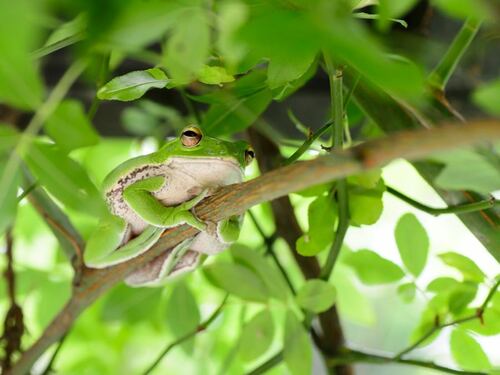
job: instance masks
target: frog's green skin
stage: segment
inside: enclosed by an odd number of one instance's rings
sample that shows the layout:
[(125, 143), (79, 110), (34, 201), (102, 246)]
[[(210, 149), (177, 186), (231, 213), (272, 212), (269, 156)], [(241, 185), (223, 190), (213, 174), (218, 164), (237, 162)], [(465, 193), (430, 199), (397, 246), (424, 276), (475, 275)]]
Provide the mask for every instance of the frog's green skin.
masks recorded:
[[(205, 197), (210, 189), (220, 186), (241, 182), (244, 168), (253, 157), (253, 152), (244, 141), (229, 142), (203, 135), (197, 126), (188, 126), (183, 131), (180, 137), (168, 142), (156, 152), (128, 160), (117, 167), (106, 177), (103, 186), (103, 193), (111, 214), (101, 220), (96, 230), (88, 241), (84, 254), (84, 260), (87, 267), (102, 268), (126, 261), (141, 254), (151, 247), (159, 238), (164, 229), (186, 223), (200, 230), (199, 234), (189, 241), (185, 241), (173, 249), (168, 250), (145, 266), (132, 274), (125, 280), (128, 284), (137, 286), (161, 284), (167, 276), (172, 276), (196, 267), (202, 254), (214, 254), (220, 252), (237, 239), (241, 222), (241, 217), (234, 217), (217, 223), (217, 230), (211, 230), (191, 212), (192, 208)], [(178, 256), (183, 256), (178, 263), (170, 261)]]

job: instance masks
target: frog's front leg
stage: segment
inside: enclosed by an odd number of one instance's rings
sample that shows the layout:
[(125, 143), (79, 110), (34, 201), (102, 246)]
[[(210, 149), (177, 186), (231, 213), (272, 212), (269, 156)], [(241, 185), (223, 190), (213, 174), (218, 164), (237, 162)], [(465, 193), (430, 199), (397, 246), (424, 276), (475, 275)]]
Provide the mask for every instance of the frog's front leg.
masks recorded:
[(197, 218), (190, 210), (203, 199), (206, 197), (207, 192), (205, 191), (192, 199), (182, 203), (174, 207), (165, 206), (152, 195), (153, 192), (158, 191), (163, 185), (166, 179), (162, 176), (156, 176), (133, 183), (123, 190), (123, 197), (125, 201), (135, 213), (145, 221), (151, 225), (164, 228), (172, 227), (183, 224), (187, 224), (200, 230), (201, 231), (206, 229), (206, 224)]

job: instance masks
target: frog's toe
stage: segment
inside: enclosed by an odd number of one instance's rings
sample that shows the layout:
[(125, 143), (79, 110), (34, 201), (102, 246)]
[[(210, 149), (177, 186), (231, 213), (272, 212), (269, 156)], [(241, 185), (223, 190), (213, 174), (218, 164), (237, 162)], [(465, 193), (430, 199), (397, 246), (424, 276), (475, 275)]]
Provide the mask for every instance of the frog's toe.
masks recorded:
[(206, 227), (205, 232), (211, 236), (217, 236), (217, 227), (218, 227), (217, 223), (210, 221), (205, 221)]

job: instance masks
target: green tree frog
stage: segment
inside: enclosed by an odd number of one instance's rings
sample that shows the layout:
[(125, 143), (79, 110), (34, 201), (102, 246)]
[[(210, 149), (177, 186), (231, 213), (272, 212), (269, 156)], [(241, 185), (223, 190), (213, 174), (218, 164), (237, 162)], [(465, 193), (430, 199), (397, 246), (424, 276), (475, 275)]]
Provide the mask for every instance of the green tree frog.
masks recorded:
[(211, 255), (222, 251), (238, 238), (241, 221), (241, 216), (232, 217), (215, 224), (201, 222), (191, 210), (196, 204), (209, 194), (212, 189), (217, 187), (242, 182), (244, 169), (254, 159), (254, 152), (245, 141), (229, 142), (204, 135), (199, 127), (192, 125), (183, 129), (179, 137), (168, 142), (156, 152), (125, 161), (108, 174), (103, 183), (103, 192), (110, 214), (102, 219), (88, 241), (84, 253), (84, 261), (87, 266), (94, 268), (103, 268), (126, 261), (141, 254), (150, 248), (160, 237), (164, 229), (187, 223), (201, 231), (197, 235), (168, 250), (126, 278), (125, 283), (134, 286), (152, 286), (164, 284), (166, 279), (195, 268), (204, 254)]

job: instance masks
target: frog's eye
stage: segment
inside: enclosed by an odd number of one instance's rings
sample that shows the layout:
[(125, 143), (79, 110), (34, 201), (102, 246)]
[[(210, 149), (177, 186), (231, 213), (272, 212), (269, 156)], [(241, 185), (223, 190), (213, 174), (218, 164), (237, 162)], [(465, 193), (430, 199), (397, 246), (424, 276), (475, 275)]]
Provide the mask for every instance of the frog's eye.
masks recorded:
[(198, 145), (202, 138), (202, 134), (200, 129), (194, 126), (190, 126), (185, 128), (182, 132), (181, 137), (181, 141), (184, 147), (193, 147), (197, 145)]
[(250, 147), (248, 147), (245, 151), (245, 161), (246, 165), (249, 165), (255, 157), (255, 154), (254, 150)]

